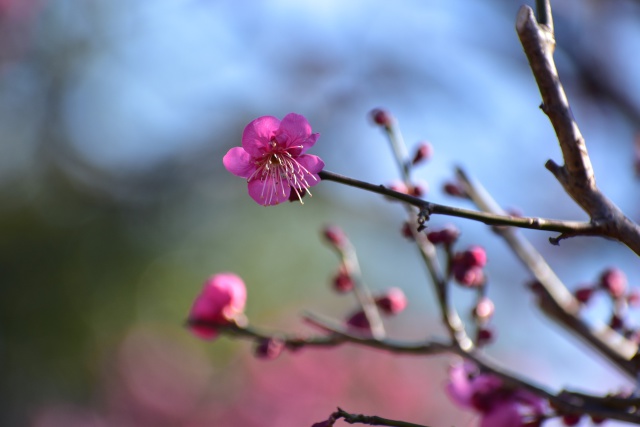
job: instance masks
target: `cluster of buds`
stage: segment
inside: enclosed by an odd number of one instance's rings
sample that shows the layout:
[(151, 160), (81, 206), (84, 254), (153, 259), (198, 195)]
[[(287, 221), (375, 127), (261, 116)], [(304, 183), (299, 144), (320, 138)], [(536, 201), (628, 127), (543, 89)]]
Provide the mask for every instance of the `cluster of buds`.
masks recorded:
[[(357, 264), (352, 246), (345, 233), (338, 226), (326, 226), (322, 231), (322, 235), (331, 248), (336, 251), (340, 258), (340, 264), (332, 280), (332, 286), (335, 291), (342, 294), (356, 291), (356, 281), (360, 279), (358, 269), (353, 267)], [(377, 309), (381, 314), (390, 315), (394, 315), (401, 312), (406, 308), (407, 304), (406, 296), (402, 290), (398, 288), (391, 288), (379, 295), (373, 297), (373, 301)], [(371, 326), (364, 309), (360, 309), (349, 316), (346, 321), (347, 326), (362, 331), (371, 332)]]
[(485, 250), (480, 246), (472, 246), (464, 251), (455, 253), (450, 261), (449, 270), (456, 282), (465, 287), (482, 287), (485, 283), (485, 276), (482, 268), (486, 265), (487, 258)]
[(460, 235), (460, 231), (456, 227), (452, 225), (448, 225), (443, 228), (438, 230), (434, 230), (427, 233), (427, 238), (432, 244), (437, 245), (443, 244), (446, 247), (451, 247), (457, 240)]
[(633, 338), (640, 341), (640, 334), (626, 325), (624, 319), (625, 314), (628, 307), (636, 307), (640, 305), (640, 293), (634, 289), (629, 291), (627, 278), (623, 271), (616, 268), (609, 268), (601, 273), (596, 283), (579, 286), (574, 292), (574, 296), (581, 304), (585, 305), (589, 303), (596, 293), (603, 293), (611, 299), (612, 303), (612, 312), (608, 323), (611, 328), (622, 332), (625, 336)]

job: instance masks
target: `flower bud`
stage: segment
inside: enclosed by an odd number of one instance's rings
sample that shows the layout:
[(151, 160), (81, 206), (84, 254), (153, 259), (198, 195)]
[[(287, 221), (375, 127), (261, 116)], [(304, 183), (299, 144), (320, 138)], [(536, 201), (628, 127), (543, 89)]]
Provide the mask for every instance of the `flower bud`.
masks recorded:
[(624, 295), (627, 285), (627, 280), (625, 274), (620, 270), (616, 268), (611, 268), (604, 271), (600, 277), (600, 286), (603, 288), (615, 299), (620, 298)]
[(240, 316), (244, 310), (246, 299), (246, 286), (240, 277), (232, 273), (221, 273), (210, 277), (204, 284), (203, 288), (193, 304), (188, 317), (189, 328), (191, 332), (203, 339), (215, 339), (218, 334), (217, 326), (223, 326), (232, 323), (236, 317)]
[(427, 239), (433, 244), (443, 244), (447, 246), (453, 244), (458, 238), (460, 234), (459, 230), (455, 226), (451, 225), (446, 225), (445, 227), (439, 230), (434, 231), (427, 233)]
[(371, 330), (369, 321), (364, 312), (364, 311), (360, 310), (352, 315), (346, 322), (347, 326), (356, 329), (360, 330), (362, 332), (370, 332)]
[(479, 346), (483, 346), (489, 344), (494, 341), (495, 337), (495, 335), (492, 329), (486, 328), (479, 328), (477, 332), (476, 340), (476, 344)]
[(463, 260), (465, 264), (471, 267), (485, 267), (487, 260), (486, 251), (480, 246), (475, 245), (468, 248), (463, 254)]
[(420, 142), (413, 158), (412, 162), (413, 166), (428, 160), (432, 157), (433, 151), (433, 146), (428, 142)]
[(406, 308), (407, 304), (407, 300), (405, 295), (403, 291), (399, 288), (393, 287), (388, 290), (385, 294), (380, 296), (375, 299), (375, 302), (378, 307), (383, 313), (391, 315), (396, 314), (402, 312)]
[(393, 125), (394, 119), (392, 115), (386, 110), (378, 108), (374, 108), (370, 113), (370, 116), (375, 124), (389, 128)]
[(574, 295), (577, 300), (581, 303), (585, 304), (589, 302), (589, 301), (593, 295), (595, 290), (594, 288), (589, 286), (585, 286), (577, 289), (574, 291)]
[(485, 284), (485, 280), (484, 273), (480, 267), (474, 267), (476, 266), (469, 267), (463, 264), (459, 263), (453, 266), (453, 275), (456, 281), (460, 284), (467, 287), (479, 287)]
[(473, 315), (477, 320), (481, 322), (485, 322), (489, 320), (493, 315), (495, 311), (495, 306), (493, 302), (487, 297), (483, 295), (478, 301), (473, 311)]
[(277, 358), (281, 354), (285, 347), (285, 342), (278, 338), (270, 337), (270, 338), (261, 340), (258, 344), (255, 349), (255, 354), (257, 358), (268, 360), (272, 360)]
[(401, 232), (403, 236), (407, 238), (408, 239), (414, 240), (413, 230), (412, 229), (412, 225), (407, 221), (405, 221), (402, 226)]
[(443, 189), (445, 193), (451, 196), (465, 198), (469, 197), (468, 196), (465, 191), (459, 183), (450, 182), (446, 182), (443, 186)]
[(341, 266), (337, 274), (333, 279), (333, 287), (337, 292), (344, 293), (351, 291), (354, 287), (354, 283), (352, 277), (344, 266)]
[(577, 425), (580, 421), (581, 419), (581, 415), (579, 414), (567, 414), (562, 416), (562, 421), (564, 425), (569, 426), (573, 426)]
[(323, 228), (322, 233), (325, 239), (332, 245), (338, 249), (343, 249), (347, 241), (346, 235), (340, 227), (332, 225), (328, 225)]

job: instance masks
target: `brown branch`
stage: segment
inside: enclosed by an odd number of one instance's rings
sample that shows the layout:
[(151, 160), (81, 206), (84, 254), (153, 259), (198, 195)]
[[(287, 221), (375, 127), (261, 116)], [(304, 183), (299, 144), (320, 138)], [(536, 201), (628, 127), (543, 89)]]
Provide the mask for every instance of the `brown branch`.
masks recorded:
[(556, 134), (562, 151), (565, 164), (561, 166), (550, 160), (545, 165), (553, 174), (571, 198), (589, 215), (591, 222), (602, 236), (615, 239), (623, 243), (640, 256), (640, 227), (624, 215), (618, 207), (597, 188), (595, 177), (583, 137), (572, 114), (565, 92), (559, 78), (553, 57), (555, 44), (553, 28), (546, 25), (538, 24), (531, 8), (527, 6), (522, 6), (517, 16), (516, 29), (543, 99), (541, 108), (549, 118)]
[[(528, 240), (511, 228), (500, 228), (495, 231), (502, 237), (522, 262), (531, 272), (541, 287), (541, 294), (538, 300), (538, 304), (543, 312), (554, 321), (567, 330), (580, 338), (607, 358), (611, 363), (633, 379), (635, 379), (638, 369), (633, 358), (638, 351), (638, 346), (613, 330), (604, 325), (598, 330), (592, 329), (578, 317), (580, 305), (570, 292)], [(455, 172), (471, 200), (482, 210), (500, 214), (502, 210), (480, 183), (471, 180), (463, 170), (459, 168)]]
[(603, 230), (597, 225), (589, 222), (567, 221), (530, 217), (519, 217), (482, 212), (433, 203), (417, 197), (394, 191), (381, 185), (372, 184), (325, 170), (319, 173), (321, 180), (332, 181), (387, 196), (419, 208), (426, 217), (436, 214), (463, 218), (478, 221), (490, 225), (500, 226), (501, 225), (538, 230), (553, 231), (578, 235), (601, 235)]
[(336, 412), (332, 413), (327, 422), (314, 424), (314, 426), (320, 426), (333, 425), (334, 422), (342, 418), (346, 422), (350, 424), (363, 424), (375, 426), (402, 427), (429, 427), (427, 426), (401, 421), (388, 419), (377, 416), (370, 416), (359, 414), (351, 414), (338, 407)]

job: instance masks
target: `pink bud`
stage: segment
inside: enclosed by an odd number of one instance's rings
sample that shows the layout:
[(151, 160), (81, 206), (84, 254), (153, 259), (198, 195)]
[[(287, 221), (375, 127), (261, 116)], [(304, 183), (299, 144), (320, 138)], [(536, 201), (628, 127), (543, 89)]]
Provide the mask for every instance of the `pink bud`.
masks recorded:
[(455, 226), (451, 225), (448, 225), (443, 228), (439, 230), (430, 232), (426, 235), (429, 241), (434, 244), (439, 244), (450, 245), (454, 243), (458, 238), (460, 234), (459, 230)]
[(481, 346), (489, 344), (494, 341), (495, 335), (493, 331), (491, 329), (487, 328), (479, 328), (477, 332), (476, 341), (477, 346)]
[(354, 287), (354, 283), (352, 277), (344, 266), (341, 267), (336, 275), (333, 280), (333, 285), (334, 289), (338, 292), (343, 293), (351, 291)]
[(409, 188), (407, 186), (404, 182), (400, 181), (394, 181), (387, 186), (389, 189), (397, 192), (405, 194), (409, 194), (410, 192)]
[(412, 162), (413, 166), (428, 160), (432, 157), (433, 151), (433, 146), (428, 142), (420, 142), (413, 158)]
[(330, 244), (339, 249), (343, 248), (347, 241), (346, 235), (340, 227), (332, 225), (328, 225), (323, 228), (322, 233), (324, 237)]
[(353, 314), (346, 322), (349, 327), (357, 329), (364, 331), (370, 332), (370, 324), (364, 312), (362, 310)]
[(495, 311), (494, 303), (487, 297), (485, 296), (480, 298), (475, 307), (473, 311), (473, 315), (479, 320), (484, 322), (489, 320), (493, 315)]
[(576, 299), (580, 302), (584, 304), (588, 303), (589, 299), (590, 300), (593, 295), (594, 291), (595, 291), (593, 287), (585, 287), (587, 286), (576, 289), (574, 293)]
[(562, 417), (562, 422), (567, 426), (574, 426), (578, 424), (580, 422), (581, 416), (580, 414), (567, 414)]
[(379, 108), (375, 108), (370, 112), (370, 116), (373, 120), (375, 124), (383, 126), (388, 128), (392, 126), (394, 122), (394, 117), (387, 111)]
[(627, 280), (625, 274), (620, 270), (616, 268), (611, 268), (604, 271), (600, 277), (600, 284), (614, 299), (620, 298), (624, 295), (627, 285)]
[(205, 283), (200, 293), (196, 298), (191, 308), (188, 320), (191, 332), (204, 339), (213, 339), (218, 336), (217, 326), (226, 325), (232, 322), (234, 318), (243, 312), (246, 301), (246, 289), (244, 283), (240, 277), (232, 273), (221, 273), (210, 277)]
[(407, 300), (405, 295), (403, 291), (399, 288), (393, 287), (388, 290), (385, 294), (376, 298), (375, 302), (379, 309), (386, 314), (393, 315), (402, 312), (406, 308), (407, 304)]
[(285, 347), (285, 343), (281, 339), (270, 337), (270, 338), (261, 340), (256, 347), (255, 352), (256, 357), (267, 360), (272, 360), (277, 358), (281, 354)]
[(619, 330), (623, 329), (624, 323), (623, 319), (619, 316), (615, 314), (613, 314), (610, 319), (609, 324), (610, 329)]
[(451, 196), (457, 197), (466, 198), (468, 197), (465, 191), (460, 184), (452, 182), (448, 182), (444, 184), (443, 189), (445, 193)]
[(408, 239), (414, 240), (414, 234), (413, 236), (412, 226), (409, 222), (405, 221), (403, 224), (401, 231), (402, 235)]
[(452, 271), (455, 279), (459, 284), (468, 287), (479, 287), (485, 284), (485, 280), (484, 273), (480, 267), (469, 267), (462, 263), (454, 264)]
[(420, 182), (422, 183), (417, 183), (412, 185), (409, 189), (409, 194), (415, 197), (422, 197), (426, 195), (428, 191), (428, 185), (424, 182)]
[(470, 246), (463, 254), (465, 264), (472, 267), (485, 267), (487, 260), (486, 251), (480, 246)]

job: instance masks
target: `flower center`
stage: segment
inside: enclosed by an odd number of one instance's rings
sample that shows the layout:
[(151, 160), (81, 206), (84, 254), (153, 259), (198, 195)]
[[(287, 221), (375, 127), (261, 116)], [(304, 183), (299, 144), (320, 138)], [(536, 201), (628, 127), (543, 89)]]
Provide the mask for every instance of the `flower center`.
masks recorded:
[(265, 199), (267, 204), (271, 204), (274, 198), (280, 193), (282, 197), (288, 197), (288, 191), (294, 191), (302, 204), (302, 197), (306, 192), (311, 196), (309, 189), (311, 186), (307, 180), (308, 177), (316, 179), (290, 152), (285, 149), (278, 149), (276, 145), (276, 141), (270, 141), (270, 145), (273, 151), (264, 155), (255, 161), (256, 169), (246, 181), (250, 182), (253, 180), (259, 180), (262, 184), (262, 192), (261, 197)]

